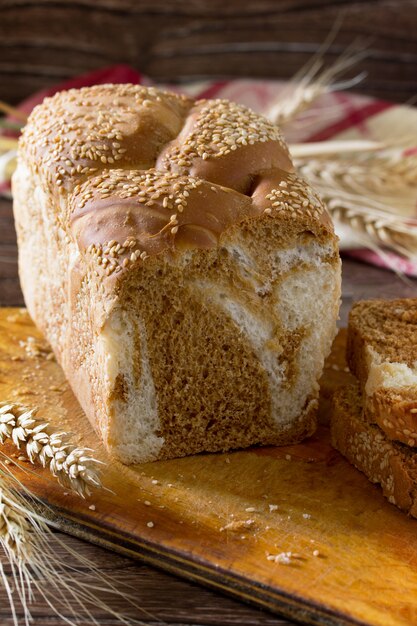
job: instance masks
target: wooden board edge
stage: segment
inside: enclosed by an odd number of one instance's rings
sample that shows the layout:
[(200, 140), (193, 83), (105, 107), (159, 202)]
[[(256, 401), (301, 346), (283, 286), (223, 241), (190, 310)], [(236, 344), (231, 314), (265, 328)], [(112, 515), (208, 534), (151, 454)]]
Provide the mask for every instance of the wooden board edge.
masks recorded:
[(237, 574), (233, 574), (211, 564), (195, 559), (186, 558), (178, 552), (157, 546), (147, 541), (139, 542), (136, 538), (116, 533), (105, 528), (93, 525), (90, 520), (73, 517), (66, 510), (46, 504), (38, 511), (58, 530), (106, 549), (145, 563), (174, 575), (209, 588), (250, 605), (266, 610), (276, 615), (310, 626), (373, 626), (369, 623), (354, 619), (322, 605), (304, 599), (293, 594), (289, 594), (249, 580)]

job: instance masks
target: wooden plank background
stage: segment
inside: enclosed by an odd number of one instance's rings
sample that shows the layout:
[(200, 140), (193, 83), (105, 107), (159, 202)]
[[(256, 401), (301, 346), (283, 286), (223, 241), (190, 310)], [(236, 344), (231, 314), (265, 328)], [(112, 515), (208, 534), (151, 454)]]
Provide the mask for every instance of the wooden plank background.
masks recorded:
[(327, 61), (333, 61), (349, 45), (355, 42), (361, 47), (368, 46), (367, 58), (361, 63), (361, 69), (369, 74), (361, 88), (362, 92), (397, 101), (405, 101), (416, 96), (417, 34), (417, 0), (366, 0), (351, 2), (344, 0), (36, 0), (0, 0), (0, 99), (16, 102), (38, 89), (83, 72), (115, 63), (127, 63), (155, 79), (163, 81), (184, 80), (213, 76), (244, 76), (290, 78), (317, 50), (339, 19), (339, 30), (326, 55)]
[[(115, 63), (128, 63), (156, 80), (174, 81), (223, 76), (244, 76), (289, 78), (317, 51), (340, 15), (340, 30), (326, 52), (326, 60), (333, 61), (352, 41), (368, 47), (367, 58), (361, 62), (359, 69), (369, 74), (358, 91), (394, 101), (408, 101), (417, 95), (417, 0), (368, 0), (353, 2), (341, 0), (138, 0), (0, 0), (0, 99), (15, 103), (37, 90), (77, 74)], [(64, 541), (119, 581), (121, 586), (132, 585), (137, 591), (137, 599), (148, 614), (127, 613), (132, 618), (141, 619), (146, 624), (208, 625), (283, 626), (288, 622), (130, 560), (69, 537), (61, 536)], [(391, 273), (345, 259), (342, 316), (342, 323), (353, 300), (369, 297), (417, 296), (417, 281), (405, 283)], [(15, 236), (10, 201), (0, 200), (0, 306), (23, 305), (17, 274)], [(39, 600), (34, 605), (34, 626), (58, 626), (59, 622), (45, 603)], [(0, 586), (0, 624), (10, 626), (12, 622), (4, 591)], [(102, 626), (113, 626), (116, 622), (97, 611), (96, 618)], [(122, 602), (113, 600), (112, 608), (123, 609)]]

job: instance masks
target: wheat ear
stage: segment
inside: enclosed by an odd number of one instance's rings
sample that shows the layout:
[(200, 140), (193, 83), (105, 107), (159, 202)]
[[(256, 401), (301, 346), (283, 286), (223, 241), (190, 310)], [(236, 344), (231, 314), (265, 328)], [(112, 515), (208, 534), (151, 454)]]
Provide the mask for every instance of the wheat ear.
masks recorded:
[(97, 470), (97, 466), (100, 462), (91, 456), (91, 449), (78, 447), (70, 443), (68, 435), (64, 433), (48, 432), (49, 424), (36, 418), (37, 409), (31, 409), (21, 404), (2, 402), (0, 406), (0, 443), (10, 440), (19, 449), (24, 449), (30, 462), (34, 464), (39, 463), (50, 470), (52, 474), (63, 486), (71, 489), (82, 497), (90, 494), (90, 487), (101, 487), (101, 482)]
[[(39, 501), (9, 470), (2, 459), (11, 462), (6, 456), (0, 453), (0, 553), (2, 548), (8, 561), (0, 557), (0, 584), (2, 582), (9, 600), (14, 626), (22, 624), (29, 626), (32, 620), (29, 606), (36, 596), (40, 596), (58, 617), (70, 626), (75, 626), (81, 622), (99, 626), (99, 623), (92, 613), (92, 607), (99, 609), (100, 614), (107, 614), (113, 618), (112, 622), (129, 626), (144, 623), (138, 619), (126, 617), (111, 606), (111, 597), (121, 600), (125, 608), (130, 607), (148, 617), (147, 621), (157, 622), (156, 617), (136, 604), (137, 589), (130, 587), (132, 594), (123, 591), (114, 574), (110, 576), (98, 570), (90, 560), (71, 548), (68, 542), (63, 542), (57, 533), (52, 532), (51, 522), (38, 512), (42, 510), (53, 515), (44, 502)], [(23, 619), (18, 615), (23, 611)]]
[(417, 158), (414, 154), (404, 157), (397, 153), (369, 154), (364, 158), (353, 161), (345, 158), (325, 159), (315, 159), (296, 162), (299, 171), (322, 196), (333, 218), (383, 246), (387, 246), (403, 256), (413, 259), (417, 257), (417, 220), (407, 217), (413, 215), (416, 198), (417, 172)]
[(352, 79), (337, 83), (338, 78), (345, 72), (359, 62), (366, 54), (362, 51), (347, 50), (331, 67), (323, 68), (323, 59), (321, 55), (308, 65), (298, 74), (293, 78), (291, 92), (286, 95), (281, 94), (279, 98), (269, 109), (266, 115), (271, 121), (280, 126), (284, 126), (298, 117), (309, 108), (319, 97), (331, 92), (352, 87), (363, 79), (364, 75), (360, 73)]

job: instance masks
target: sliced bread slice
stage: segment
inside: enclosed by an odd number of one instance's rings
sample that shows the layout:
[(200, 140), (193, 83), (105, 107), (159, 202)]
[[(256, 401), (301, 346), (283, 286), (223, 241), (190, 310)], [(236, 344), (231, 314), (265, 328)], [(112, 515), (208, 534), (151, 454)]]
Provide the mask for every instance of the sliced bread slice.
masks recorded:
[(410, 446), (417, 446), (417, 299), (401, 299), (392, 301), (382, 300), (363, 301), (354, 305), (350, 313), (347, 342), (347, 360), (351, 371), (360, 382), (363, 395), (364, 416), (371, 422), (379, 425), (389, 439), (400, 441)]
[(390, 502), (417, 519), (417, 451), (403, 444), (390, 440), (381, 430), (378, 426), (367, 421), (362, 415), (362, 400), (359, 383), (355, 383), (341, 388), (335, 392), (333, 399), (333, 411), (331, 425), (332, 445), (348, 459), (354, 466), (365, 474), (371, 482), (380, 484), (384, 495)]

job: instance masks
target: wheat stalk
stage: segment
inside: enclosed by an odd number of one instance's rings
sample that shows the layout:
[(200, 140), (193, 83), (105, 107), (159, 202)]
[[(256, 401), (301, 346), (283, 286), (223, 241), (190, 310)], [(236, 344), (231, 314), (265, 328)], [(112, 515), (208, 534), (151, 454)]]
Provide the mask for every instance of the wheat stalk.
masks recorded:
[(367, 153), (384, 150), (388, 148), (388, 144), (376, 141), (358, 139), (360, 140), (333, 140), (316, 142), (298, 143), (294, 143), (289, 145), (290, 152), (293, 159), (303, 160), (307, 158), (321, 158), (325, 156), (335, 156), (339, 158), (340, 154), (347, 155), (354, 152), (358, 155), (363, 152)]
[(363, 79), (364, 74), (359, 74), (352, 79), (337, 83), (338, 78), (366, 55), (363, 51), (347, 50), (334, 64), (324, 69), (323, 50), (296, 75), (291, 82), (291, 87), (287, 89), (287, 95), (280, 95), (279, 99), (270, 107), (266, 115), (271, 121), (280, 126), (284, 126), (305, 112), (320, 97), (331, 92), (352, 87)]
[[(9, 458), (0, 453), (0, 546), (7, 558), (9, 572), (0, 558), (0, 579), (6, 591), (10, 604), (14, 626), (18, 626), (21, 622), (18, 612), (19, 607), (23, 612), (23, 623), (28, 626), (32, 620), (29, 606), (36, 596), (40, 596), (59, 618), (71, 626), (76, 626), (82, 619), (84, 623), (100, 625), (91, 612), (92, 607), (98, 608), (101, 614), (111, 615), (116, 622), (126, 626), (143, 623), (139, 620), (127, 618), (111, 607), (109, 600), (111, 596), (121, 598), (125, 607), (130, 606), (156, 621), (155, 617), (137, 605), (133, 598), (137, 595), (137, 589), (132, 589), (132, 596), (122, 590), (115, 579), (99, 571), (90, 560), (84, 557), (61, 540), (58, 534), (52, 531), (50, 521), (40, 514), (39, 510), (49, 511), (48, 507), (25, 488), (9, 470), (2, 459), (11, 462)], [(91, 574), (95, 577), (86, 581), (86, 574)], [(105, 596), (106, 600), (101, 600), (100, 595)]]
[(24, 125), (27, 121), (28, 115), (22, 111), (0, 100), (0, 112), (6, 114), (6, 115), (10, 115), (21, 121)]
[(417, 180), (417, 156), (411, 155), (404, 157), (398, 151), (394, 153), (387, 152), (366, 155), (362, 160), (358, 159), (353, 161), (345, 158), (301, 160), (296, 161), (299, 171), (322, 196), (333, 218), (381, 245), (388, 246), (403, 256), (414, 259), (417, 255), (417, 220), (407, 217), (413, 215), (417, 194), (416, 190)]
[[(30, 525), (19, 504), (18, 498), (8, 486), (3, 477), (4, 473), (0, 472), (0, 545), (6, 556), (11, 569), (13, 585), (23, 606), (27, 606), (27, 602), (31, 599), (31, 578), (28, 574), (26, 566), (34, 552), (33, 536), (30, 532)], [(14, 624), (18, 623), (12, 587), (10, 584), (2, 563), (0, 559), (0, 576), (6, 591), (11, 609)]]
[(30, 556), (33, 552), (31, 544), (28, 540), (29, 525), (25, 517), (19, 509), (18, 500), (11, 490), (9, 490), (4, 482), (0, 481), (0, 541), (3, 548), (8, 555), (10, 560), (14, 559), (19, 562), (26, 562), (30, 560)]
[(66, 433), (48, 433), (49, 424), (36, 418), (37, 409), (30, 409), (22, 404), (2, 402), (0, 406), (0, 444), (10, 439), (18, 449), (23, 448), (32, 464), (38, 463), (49, 469), (62, 485), (71, 489), (83, 497), (90, 494), (90, 487), (101, 487), (101, 482), (96, 467), (99, 462), (91, 456), (91, 449), (78, 447), (71, 444)]

